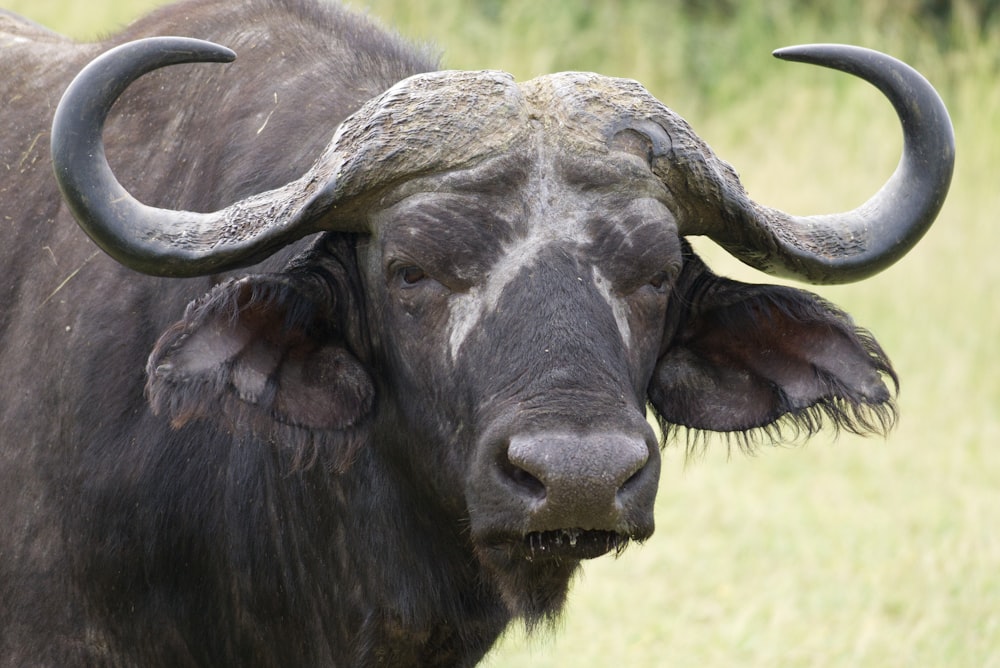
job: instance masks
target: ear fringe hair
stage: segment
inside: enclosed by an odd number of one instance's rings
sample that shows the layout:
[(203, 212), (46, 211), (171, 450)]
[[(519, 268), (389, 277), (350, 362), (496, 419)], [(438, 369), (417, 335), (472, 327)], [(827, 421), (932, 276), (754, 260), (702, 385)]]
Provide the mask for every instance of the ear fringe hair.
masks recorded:
[[(768, 445), (799, 445), (812, 436), (830, 427), (836, 437), (842, 431), (862, 436), (886, 436), (893, 429), (898, 418), (898, 410), (895, 400), (899, 390), (898, 378), (887, 356), (875, 339), (867, 330), (852, 326), (849, 316), (831, 305), (825, 304), (828, 311), (837, 314), (848, 330), (866, 351), (877, 372), (891, 383), (891, 388), (883, 400), (861, 395), (831, 375), (815, 370), (821, 381), (828, 389), (828, 394), (809, 406), (794, 406), (780, 388), (774, 387), (779, 396), (779, 409), (771, 422), (738, 431), (722, 432), (691, 428), (666, 421), (654, 410), (661, 433), (661, 447), (679, 441), (684, 442), (687, 457), (693, 457), (703, 453), (714, 436), (720, 437), (731, 450), (733, 445), (746, 454), (754, 454), (760, 447)], [(792, 314), (802, 318), (803, 311)]]
[(842, 431), (863, 436), (876, 435), (885, 436), (893, 427), (898, 416), (895, 404), (891, 401), (876, 403), (853, 403), (840, 398), (827, 398), (808, 407), (789, 411), (771, 423), (741, 431), (721, 432), (690, 428), (665, 421), (657, 413), (657, 419), (661, 432), (661, 447), (679, 441), (684, 443), (687, 457), (703, 454), (713, 436), (720, 436), (730, 449), (733, 445), (746, 454), (754, 454), (760, 447), (768, 445), (800, 445), (810, 437), (831, 426), (835, 435)]

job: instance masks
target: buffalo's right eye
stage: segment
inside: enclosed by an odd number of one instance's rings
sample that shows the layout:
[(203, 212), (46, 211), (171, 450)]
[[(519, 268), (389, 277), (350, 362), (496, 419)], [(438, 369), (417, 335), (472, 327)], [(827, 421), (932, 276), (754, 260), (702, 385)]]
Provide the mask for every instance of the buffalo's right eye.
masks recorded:
[(663, 271), (665, 272), (660, 272), (653, 276), (649, 281), (649, 285), (660, 292), (668, 287), (671, 277), (670, 273)]

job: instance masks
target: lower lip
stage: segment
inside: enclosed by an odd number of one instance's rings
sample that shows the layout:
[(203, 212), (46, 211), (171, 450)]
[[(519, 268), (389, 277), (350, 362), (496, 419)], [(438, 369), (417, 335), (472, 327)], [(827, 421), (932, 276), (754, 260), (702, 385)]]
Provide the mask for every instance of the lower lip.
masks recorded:
[(519, 543), (510, 546), (527, 561), (550, 559), (572, 559), (579, 560), (595, 558), (610, 552), (622, 553), (630, 539), (623, 535), (606, 531), (587, 531), (580, 529), (562, 529), (549, 531), (528, 533)]

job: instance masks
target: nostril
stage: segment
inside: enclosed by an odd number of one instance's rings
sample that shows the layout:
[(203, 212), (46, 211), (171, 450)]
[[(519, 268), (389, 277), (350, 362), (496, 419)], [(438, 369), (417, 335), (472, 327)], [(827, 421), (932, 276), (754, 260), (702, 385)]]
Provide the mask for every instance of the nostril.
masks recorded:
[(500, 468), (505, 477), (523, 492), (540, 500), (545, 498), (546, 494), (546, 488), (544, 483), (537, 477), (528, 471), (514, 463), (507, 457), (503, 457), (500, 463)]
[(628, 492), (630, 488), (636, 484), (638, 480), (642, 475), (645, 468), (646, 467), (642, 466), (623, 482), (619, 488), (618, 492), (619, 494)]

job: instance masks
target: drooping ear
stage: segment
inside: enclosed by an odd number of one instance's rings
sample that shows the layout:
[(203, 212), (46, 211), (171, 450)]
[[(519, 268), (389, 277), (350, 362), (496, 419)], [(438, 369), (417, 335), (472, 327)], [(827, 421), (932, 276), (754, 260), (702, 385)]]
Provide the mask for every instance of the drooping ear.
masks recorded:
[(147, 396), (155, 413), (168, 416), (175, 429), (197, 419), (221, 420), (233, 431), (249, 430), (262, 437), (274, 439), (280, 425), (312, 431), (346, 430), (358, 424), (371, 409), (375, 390), (370, 375), (346, 345), (330, 286), (320, 285), (321, 279), (304, 272), (253, 276), (221, 284), (203, 298), (189, 305), (183, 318), (162, 335), (148, 361)]
[(745, 442), (760, 428), (772, 436), (784, 437), (783, 428), (792, 427), (793, 437), (815, 433), (826, 421), (854, 433), (885, 433), (895, 420), (894, 394), (884, 382), (888, 379), (896, 390), (898, 381), (887, 357), (871, 335), (853, 324), (849, 316), (812, 293), (782, 286), (746, 284), (714, 276), (694, 254), (688, 256), (668, 317), (667, 341), (647, 393), (666, 433), (674, 426), (741, 434)]

